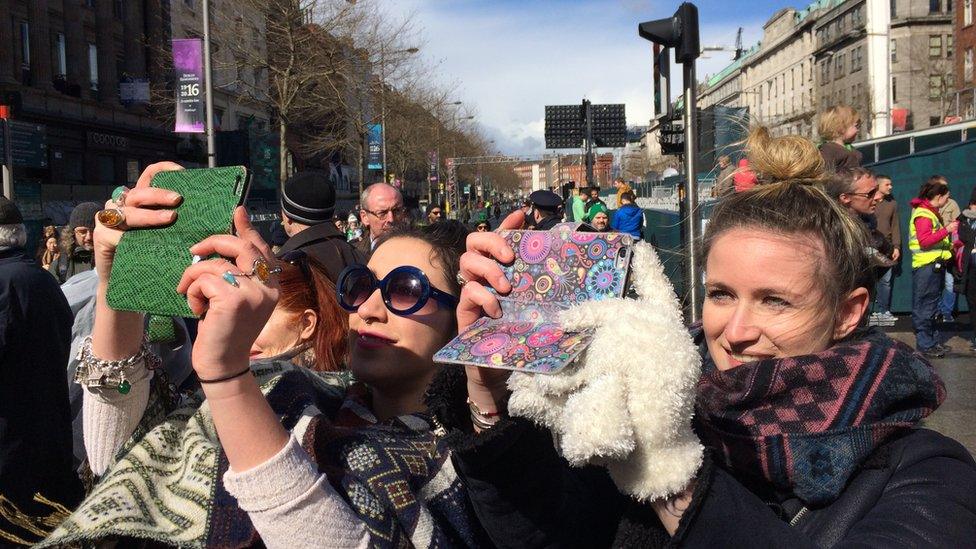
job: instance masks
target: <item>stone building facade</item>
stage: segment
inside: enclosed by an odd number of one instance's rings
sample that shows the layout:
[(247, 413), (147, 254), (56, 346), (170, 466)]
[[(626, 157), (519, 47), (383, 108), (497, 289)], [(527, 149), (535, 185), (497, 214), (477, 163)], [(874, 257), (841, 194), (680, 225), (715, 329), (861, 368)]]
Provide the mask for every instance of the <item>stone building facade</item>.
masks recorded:
[(168, 14), (161, 0), (94, 1), (90, 0), (0, 0), (0, 102), (13, 106), (13, 115), (19, 132), (14, 138), (15, 150), (25, 142), (36, 150), (14, 162), (15, 190), (19, 202), (36, 217), (50, 217), (56, 222), (64, 222), (72, 203), (85, 200), (103, 201), (114, 186), (135, 181), (142, 169), (151, 162), (175, 158), (177, 140), (151, 112), (147, 104), (120, 99), (120, 83), (162, 82), (165, 77), (159, 53), (152, 45), (164, 43), (168, 36)]
[[(768, 125), (774, 134), (796, 134), (816, 137), (817, 112), (839, 103), (853, 105), (862, 115), (862, 137), (887, 135), (891, 131), (918, 129), (940, 124), (952, 110), (958, 76), (965, 73), (965, 65), (956, 61), (952, 22), (952, 0), (817, 0), (803, 9), (785, 8), (773, 15), (764, 26), (761, 43), (705, 83), (699, 91), (699, 107), (704, 108), (713, 104), (749, 107), (752, 120)], [(956, 0), (962, 7), (966, 0)]]
[(817, 15), (817, 8), (811, 7), (801, 11), (790, 8), (781, 9), (764, 25), (762, 41), (758, 50), (748, 58), (742, 69), (742, 106), (749, 106), (751, 117), (768, 126), (775, 135), (792, 134), (809, 135), (813, 126), (816, 105), (813, 99), (815, 79), (813, 73), (812, 55), (814, 48), (813, 26)]
[(965, 119), (976, 118), (976, 73), (973, 68), (976, 63), (976, 20), (976, 0), (956, 0), (955, 19), (955, 80), (958, 96), (952, 114)]
[[(864, 136), (883, 136), (890, 132), (926, 128), (942, 124), (955, 89), (953, 70), (954, 40), (952, 29), (952, 0), (931, 0), (922, 2), (915, 0), (851, 0), (838, 4), (820, 17), (817, 26), (817, 48), (816, 52), (819, 104), (821, 109), (837, 103), (850, 104), (861, 113), (863, 121), (862, 132)], [(880, 22), (881, 30), (870, 30)]]

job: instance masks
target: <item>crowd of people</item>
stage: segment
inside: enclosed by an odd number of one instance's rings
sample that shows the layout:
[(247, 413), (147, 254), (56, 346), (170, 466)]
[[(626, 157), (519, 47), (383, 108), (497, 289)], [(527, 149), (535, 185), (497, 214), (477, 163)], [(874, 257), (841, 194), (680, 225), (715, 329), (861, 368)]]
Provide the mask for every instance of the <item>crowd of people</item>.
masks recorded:
[(492, 228), (488, 219), (448, 220), (436, 204), (412, 223), (397, 188), (379, 182), (364, 189), (356, 217), (336, 213), (335, 191), (320, 173), (298, 173), (282, 186), (283, 243), (266, 243), (241, 207), (233, 215), (234, 233), (207, 237), (188, 251), (201, 259), (188, 267), (177, 286), (196, 318), (163, 319), (107, 306), (117, 247), (127, 231), (171, 225), (183, 197), (148, 184), (157, 173), (183, 169), (169, 161), (148, 166), (132, 189), (121, 189), (103, 204), (79, 204), (61, 235), (70, 245), (50, 248), (48, 233), (36, 260), (26, 251), (24, 221), (15, 203), (0, 199), (0, 498), (0, 546), (148, 545), (230, 547), (750, 547), (757, 546), (966, 547), (976, 539), (976, 463), (962, 444), (919, 426), (943, 401), (947, 391), (927, 358), (939, 355), (933, 318), (945, 287), (944, 266), (963, 257), (963, 281), (971, 281), (976, 198), (948, 224), (939, 216), (950, 195), (945, 180), (928, 179), (912, 204), (909, 245), (919, 308), (917, 351), (875, 328), (890, 299), (877, 284), (897, 258), (896, 214), (879, 209), (891, 181), (858, 167), (829, 173), (824, 151), (800, 136), (774, 137), (759, 127), (745, 144), (756, 185), (721, 198), (704, 233), (705, 299), (701, 323), (686, 327), (654, 247), (640, 241), (643, 220), (632, 189), (619, 180), (613, 212), (592, 189), (580, 189), (570, 205), (570, 218), (636, 236), (630, 274), (633, 296), (584, 303), (560, 317), (565, 330), (590, 330), (591, 345), (566, 372), (549, 376), (435, 363), (434, 353), (482, 317), (504, 315), (498, 297), (513, 291), (501, 268), (518, 257), (494, 229), (551, 229), (566, 217), (562, 196), (538, 190)]

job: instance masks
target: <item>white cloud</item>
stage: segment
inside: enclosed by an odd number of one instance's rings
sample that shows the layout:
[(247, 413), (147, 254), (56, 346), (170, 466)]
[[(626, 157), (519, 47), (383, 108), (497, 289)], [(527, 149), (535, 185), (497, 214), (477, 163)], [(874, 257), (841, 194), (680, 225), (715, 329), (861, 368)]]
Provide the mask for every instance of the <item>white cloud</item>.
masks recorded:
[[(458, 99), (477, 109), (477, 122), (495, 142), (495, 147), (507, 154), (542, 154), (545, 104), (578, 104), (584, 97), (596, 103), (626, 103), (628, 124), (646, 124), (650, 115), (650, 43), (638, 37), (636, 30), (638, 21), (670, 15), (647, 0), (634, 0), (546, 3), (547, 10), (526, 1), (525, 9), (514, 9), (509, 2), (492, 3), (442, 2), (434, 0), (404, 0), (390, 7), (395, 14), (415, 13), (415, 22), (422, 27), (425, 44), (421, 55), (438, 62), (444, 83), (461, 81)], [(737, 25), (702, 25), (702, 44), (733, 46)], [(699, 80), (722, 69), (731, 59), (731, 53), (716, 52), (698, 62)], [(746, 29), (746, 48), (760, 36), (762, 21), (756, 21)], [(681, 66), (672, 68), (673, 95), (680, 92)]]

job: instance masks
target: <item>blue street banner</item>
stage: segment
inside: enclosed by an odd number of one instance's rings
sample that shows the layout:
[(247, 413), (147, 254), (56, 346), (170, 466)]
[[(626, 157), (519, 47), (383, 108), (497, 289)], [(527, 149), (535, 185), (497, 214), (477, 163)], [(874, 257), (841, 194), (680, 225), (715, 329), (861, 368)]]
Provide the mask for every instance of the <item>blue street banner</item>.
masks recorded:
[(172, 48), (175, 80), (177, 81), (176, 90), (176, 121), (174, 131), (178, 133), (205, 133), (204, 81), (203, 58), (203, 44), (201, 39), (173, 39)]
[(367, 158), (368, 162), (368, 169), (373, 170), (383, 170), (382, 155), (382, 128), (381, 124), (372, 124), (368, 126), (368, 154)]

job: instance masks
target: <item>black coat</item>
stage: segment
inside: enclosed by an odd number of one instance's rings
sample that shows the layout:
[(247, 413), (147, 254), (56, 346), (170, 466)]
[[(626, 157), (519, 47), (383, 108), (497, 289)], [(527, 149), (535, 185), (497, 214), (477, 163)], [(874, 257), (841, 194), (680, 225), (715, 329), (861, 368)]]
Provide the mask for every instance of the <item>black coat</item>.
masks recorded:
[[(0, 252), (0, 494), (22, 512), (34, 517), (46, 517), (54, 513), (54, 508), (34, 500), (35, 494), (71, 509), (81, 500), (82, 486), (73, 469), (72, 436), (67, 384), (64, 379), (69, 357), (72, 315), (66, 300), (54, 278), (29, 259), (23, 249)], [(6, 518), (11, 514), (0, 513), (0, 530), (28, 542), (39, 542), (39, 537)], [(0, 534), (0, 546), (7, 539)]]
[(976, 547), (976, 464), (962, 445), (937, 433), (919, 428), (878, 448), (860, 467), (839, 499), (820, 509), (804, 510), (801, 502), (750, 489), (708, 457), (698, 475), (697, 489), (673, 539), (668, 536), (651, 508), (619, 493), (605, 471), (596, 467), (572, 468), (555, 451), (550, 433), (521, 419), (505, 419), (480, 436), (469, 435), (470, 425), (463, 403), (464, 381), (451, 381), (449, 371), (432, 384), (429, 402), (446, 427), (456, 426), (449, 435), (455, 467), (464, 480), (482, 524), (498, 547), (740, 547), (783, 547), (794, 548), (842, 546), (873, 547)]
[[(959, 222), (958, 231), (959, 240), (963, 243), (962, 258), (962, 270), (955, 279), (955, 285), (954, 290), (959, 293), (970, 295), (976, 295), (976, 272), (972, 267), (972, 254), (976, 240), (976, 217), (972, 218), (966, 216), (965, 212), (971, 211), (967, 209), (957, 218)], [(976, 304), (976, 303), (970, 302), (971, 310)]]
[(279, 257), (292, 250), (301, 250), (321, 264), (328, 272), (330, 278), (335, 284), (339, 274), (345, 266), (352, 264), (366, 264), (367, 258), (360, 251), (348, 243), (344, 234), (339, 231), (331, 222), (325, 222), (308, 228), (296, 234), (287, 240), (278, 253)]

